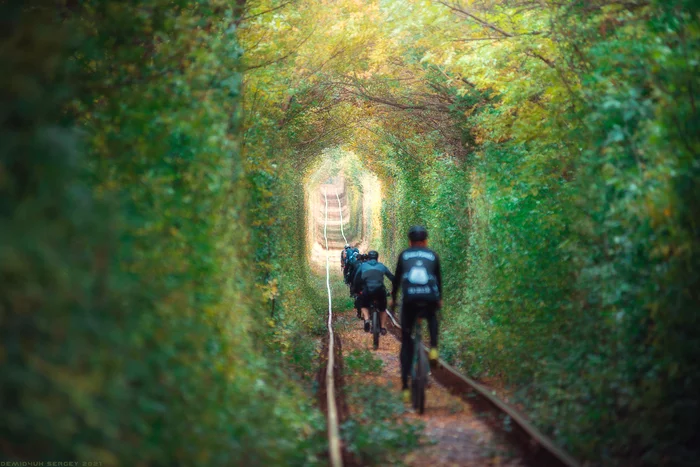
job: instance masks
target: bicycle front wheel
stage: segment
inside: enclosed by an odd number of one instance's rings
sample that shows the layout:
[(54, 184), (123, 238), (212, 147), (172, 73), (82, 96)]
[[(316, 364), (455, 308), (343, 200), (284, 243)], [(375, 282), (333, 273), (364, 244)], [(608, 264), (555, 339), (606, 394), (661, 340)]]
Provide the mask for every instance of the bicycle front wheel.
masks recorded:
[(425, 405), (425, 387), (422, 382), (417, 379), (412, 381), (412, 403), (413, 407), (419, 414), (423, 414)]
[(373, 346), (374, 350), (378, 350), (380, 331), (379, 314), (375, 308), (372, 314), (372, 324), (373, 342)]

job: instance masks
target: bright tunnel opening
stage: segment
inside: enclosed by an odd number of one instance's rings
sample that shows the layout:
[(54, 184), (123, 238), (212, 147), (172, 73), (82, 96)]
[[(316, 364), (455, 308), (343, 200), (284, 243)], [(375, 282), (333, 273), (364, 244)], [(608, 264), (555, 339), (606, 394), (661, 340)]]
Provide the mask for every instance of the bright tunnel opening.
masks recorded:
[[(308, 172), (304, 181), (305, 192), (306, 236), (308, 259), (313, 271), (323, 272), (319, 268), (325, 268), (326, 256), (330, 255), (331, 260), (339, 261), (341, 251), (346, 243), (358, 248), (362, 253), (372, 248), (379, 248), (381, 241), (381, 223), (382, 185), (380, 179), (363, 165), (361, 160), (355, 153), (339, 148), (325, 150)], [(340, 276), (340, 269), (332, 266), (331, 271)], [(324, 227), (329, 242), (327, 251), (324, 235)], [(326, 226), (326, 196), (328, 210)]]

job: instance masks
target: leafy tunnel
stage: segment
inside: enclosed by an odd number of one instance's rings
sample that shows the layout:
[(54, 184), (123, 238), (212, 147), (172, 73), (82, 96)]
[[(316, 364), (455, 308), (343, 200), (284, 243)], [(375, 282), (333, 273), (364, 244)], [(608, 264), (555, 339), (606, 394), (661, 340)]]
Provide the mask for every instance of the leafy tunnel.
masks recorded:
[(343, 245), (348, 244), (364, 251), (375, 247), (381, 241), (381, 214), (382, 192), (381, 183), (376, 175), (364, 167), (360, 158), (353, 153), (339, 148), (324, 152), (317, 160), (310, 173), (304, 181), (307, 227), (307, 248), (309, 252), (312, 268), (317, 269), (320, 265), (325, 275), (326, 255), (330, 255), (334, 262), (339, 261)]
[[(470, 376), (508, 388), (530, 419), (578, 458), (599, 465), (692, 465), (698, 454), (700, 236), (697, 225), (700, 204), (699, 5), (694, 0), (199, 0), (87, 0), (40, 3), (2, 2), (0, 15), (8, 25), (0, 49), (2, 103), (0, 153), (0, 398), (7, 423), (0, 427), (0, 450), (10, 460), (98, 458), (115, 465), (232, 465), (244, 458), (249, 465), (311, 465), (324, 463), (323, 418), (313, 404), (315, 362), (327, 308), (317, 267), (325, 254), (319, 242), (320, 204), (325, 193), (336, 197), (331, 229), (333, 252), (346, 242), (377, 250), (391, 268), (410, 224), (425, 224), (445, 269), (445, 307), (441, 313), (441, 355)], [(350, 308), (347, 298), (338, 296), (335, 308)]]

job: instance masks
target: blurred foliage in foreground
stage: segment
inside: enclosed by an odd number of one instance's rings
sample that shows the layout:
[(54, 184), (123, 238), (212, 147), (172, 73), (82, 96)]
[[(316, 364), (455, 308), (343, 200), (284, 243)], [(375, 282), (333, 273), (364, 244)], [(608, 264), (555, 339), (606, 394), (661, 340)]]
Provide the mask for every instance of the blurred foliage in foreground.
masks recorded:
[(2, 106), (0, 117), (0, 382), (0, 448), (3, 460), (95, 460), (110, 465), (247, 465), (314, 464), (324, 447), (322, 418), (276, 362), (265, 357), (263, 297), (254, 284), (250, 227), (245, 215), (247, 182), (239, 153), (238, 118), (241, 80), (233, 3), (212, 0), (193, 3), (156, 0), (134, 2), (96, 1), (46, 3), (47, 7), (2, 1), (0, 15), (4, 27), (0, 55)]

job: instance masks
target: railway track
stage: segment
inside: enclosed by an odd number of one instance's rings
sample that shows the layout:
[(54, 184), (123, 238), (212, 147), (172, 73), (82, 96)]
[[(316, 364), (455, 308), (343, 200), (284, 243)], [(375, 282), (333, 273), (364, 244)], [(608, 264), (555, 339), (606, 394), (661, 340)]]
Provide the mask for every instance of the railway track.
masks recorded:
[[(430, 372), (430, 377), (453, 394), (461, 398), (482, 414), (489, 425), (495, 430), (499, 432), (516, 447), (526, 464), (535, 467), (579, 467), (580, 464), (524, 418), (521, 414), (491, 393), (488, 389), (470, 378), (463, 375), (440, 358), (437, 367)], [(401, 338), (401, 330), (400, 325), (396, 318), (391, 312), (387, 311), (391, 322), (390, 332), (395, 339), (400, 342)]]
[(339, 422), (335, 382), (335, 335), (333, 329), (332, 294), (330, 283), (330, 251), (328, 248), (328, 237), (327, 233), (328, 215), (328, 196), (324, 190), (325, 211), (324, 232), (324, 239), (326, 250), (326, 282), (328, 298), (328, 318), (327, 322), (328, 332), (328, 351), (325, 380), (326, 393), (327, 421), (327, 427), (329, 443), (329, 452), (330, 462), (333, 467), (342, 467), (343, 463), (341, 449), (339, 429)]
[[(442, 359), (430, 375), (435, 382), (466, 402), (479, 414), (494, 431), (502, 435), (519, 453), (526, 465), (537, 467), (578, 467), (580, 464), (530, 423), (518, 412), (477, 382), (461, 374)], [(330, 464), (334, 467), (342, 466), (344, 457), (349, 457), (343, 451), (339, 432), (338, 389), (335, 383), (342, 380), (342, 375), (337, 374), (338, 367), (336, 341), (337, 337), (333, 329), (332, 296), (330, 270), (330, 257), (331, 251), (328, 246), (328, 191), (323, 190), (324, 210), (324, 227), (323, 231), (326, 254), (326, 283), (328, 298), (328, 329), (327, 362), (325, 370), (325, 409), (327, 420)], [(390, 332), (394, 338), (400, 341), (400, 325), (393, 314), (389, 313), (391, 323)], [(335, 195), (340, 213), (340, 226), (343, 239), (348, 243), (342, 228), (342, 208), (340, 199), (336, 190)]]
[(335, 190), (336, 197), (338, 204), (339, 211), (340, 217), (340, 230), (345, 244), (348, 244), (348, 241), (345, 235), (343, 225), (344, 222), (343, 217), (343, 211), (340, 198), (337, 190)]

